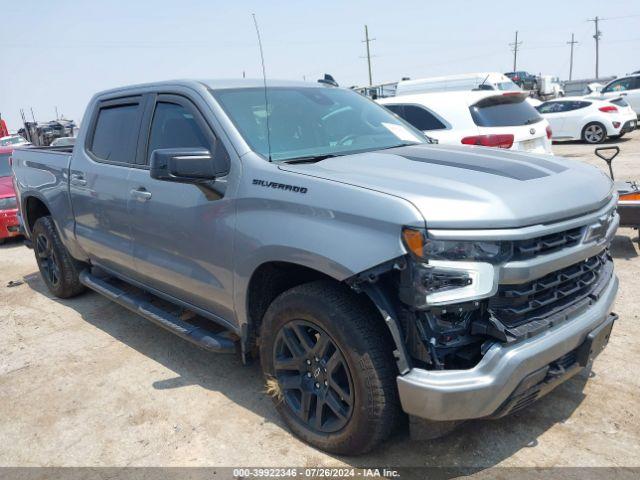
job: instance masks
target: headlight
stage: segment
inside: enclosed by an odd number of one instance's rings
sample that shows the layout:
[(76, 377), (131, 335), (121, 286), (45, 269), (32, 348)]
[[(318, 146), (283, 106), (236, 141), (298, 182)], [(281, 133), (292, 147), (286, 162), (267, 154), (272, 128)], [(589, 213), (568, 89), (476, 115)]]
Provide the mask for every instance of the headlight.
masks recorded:
[(511, 255), (512, 244), (508, 242), (440, 240), (429, 239), (424, 229), (404, 228), (402, 232), (404, 244), (418, 261), (413, 263), (411, 277), (418, 296), (413, 298), (412, 304), (421, 307), (465, 302), (490, 297), (496, 293), (498, 282), (498, 271), (494, 264), (505, 260)]
[(404, 227), (403, 232), (403, 239), (406, 247), (418, 258), (428, 260), (483, 261), (494, 263), (500, 262), (510, 258), (512, 251), (512, 246), (511, 242), (489, 241), (434, 240), (429, 238), (424, 230)]
[(17, 208), (16, 196), (13, 197), (9, 197), (0, 199), (0, 210), (4, 210), (13, 209)]

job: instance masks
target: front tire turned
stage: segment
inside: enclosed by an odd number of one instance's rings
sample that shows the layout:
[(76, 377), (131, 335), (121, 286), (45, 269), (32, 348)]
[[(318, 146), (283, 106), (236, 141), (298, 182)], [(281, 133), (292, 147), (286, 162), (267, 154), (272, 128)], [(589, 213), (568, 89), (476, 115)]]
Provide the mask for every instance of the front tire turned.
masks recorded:
[(86, 288), (79, 282), (79, 274), (83, 267), (82, 263), (72, 258), (59, 236), (51, 216), (44, 216), (37, 219), (32, 230), (32, 241), (37, 264), (44, 282), (51, 293), (58, 298), (70, 298), (83, 292)]
[(269, 307), (262, 322), (260, 341), (260, 354), (268, 392), (272, 395), (276, 408), (291, 431), (306, 442), (322, 450), (336, 454), (355, 455), (367, 452), (387, 438), (397, 423), (400, 413), (396, 382), (397, 370), (392, 353), (393, 347), (386, 327), (370, 304), (342, 285), (322, 280), (294, 287), (277, 297)]

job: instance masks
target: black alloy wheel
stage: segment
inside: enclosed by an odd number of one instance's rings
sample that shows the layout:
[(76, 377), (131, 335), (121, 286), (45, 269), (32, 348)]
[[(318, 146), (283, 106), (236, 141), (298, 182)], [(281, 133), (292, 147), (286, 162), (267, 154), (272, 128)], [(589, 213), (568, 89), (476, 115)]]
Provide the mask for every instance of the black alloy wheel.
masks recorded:
[(318, 326), (308, 321), (300, 320), (292, 320), (283, 326), (277, 334), (274, 346), (273, 361), (276, 378), (282, 390), (283, 401), (294, 414), (311, 429), (318, 432), (327, 433), (335, 432), (343, 428), (348, 422), (352, 414), (355, 400), (353, 382), (345, 357), (327, 333)]
[(60, 265), (54, 250), (48, 238), (43, 233), (36, 236), (35, 249), (38, 263), (40, 267), (42, 275), (46, 278), (51, 286), (56, 287), (59, 285), (61, 277)]

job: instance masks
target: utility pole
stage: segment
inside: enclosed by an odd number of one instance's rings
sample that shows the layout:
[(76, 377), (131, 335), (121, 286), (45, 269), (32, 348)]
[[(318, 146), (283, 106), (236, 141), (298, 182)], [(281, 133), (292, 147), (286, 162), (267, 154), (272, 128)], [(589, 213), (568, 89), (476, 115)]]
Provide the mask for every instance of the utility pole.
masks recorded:
[(572, 79), (573, 60), (574, 54), (574, 45), (580, 43), (574, 40), (574, 33), (572, 33), (571, 40), (570, 42), (567, 42), (567, 44), (570, 44), (571, 51), (570, 56), (570, 64), (569, 81), (573, 80)]
[(594, 19), (587, 20), (594, 22), (595, 30), (593, 37), (595, 40), (596, 49), (595, 51), (596, 55), (595, 60), (596, 58), (595, 65), (595, 76), (597, 80), (599, 77), (599, 41), (602, 35), (602, 33), (598, 27), (600, 19), (597, 15)]
[(516, 31), (515, 34), (515, 42), (508, 45), (513, 46), (514, 57), (513, 62), (513, 72), (517, 71), (517, 56), (519, 45), (521, 45), (522, 41), (518, 42), (518, 31)]
[(376, 38), (370, 39), (369, 36), (368, 31), (368, 27), (369, 26), (365, 25), (365, 39), (361, 42), (366, 43), (366, 56), (368, 64), (368, 70), (369, 84), (371, 87), (372, 83), (372, 74), (371, 63), (370, 46), (370, 42), (374, 41), (375, 39)]

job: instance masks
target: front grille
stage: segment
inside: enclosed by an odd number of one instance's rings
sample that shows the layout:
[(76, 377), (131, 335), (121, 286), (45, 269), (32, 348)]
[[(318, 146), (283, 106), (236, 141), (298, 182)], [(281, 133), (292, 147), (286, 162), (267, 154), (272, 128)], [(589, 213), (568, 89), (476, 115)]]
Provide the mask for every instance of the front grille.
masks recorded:
[(507, 327), (516, 327), (530, 322), (539, 321), (577, 304), (588, 297), (591, 293), (598, 289), (602, 278), (612, 276), (612, 262), (607, 250), (602, 253), (528, 283), (516, 285), (501, 285), (496, 295), (490, 299), (489, 306), (496, 318)]
[(569, 230), (555, 233), (536, 238), (519, 241), (515, 242), (514, 249), (514, 260), (526, 260), (544, 254), (549, 254), (562, 249), (577, 245), (580, 241), (583, 235), (583, 226)]

